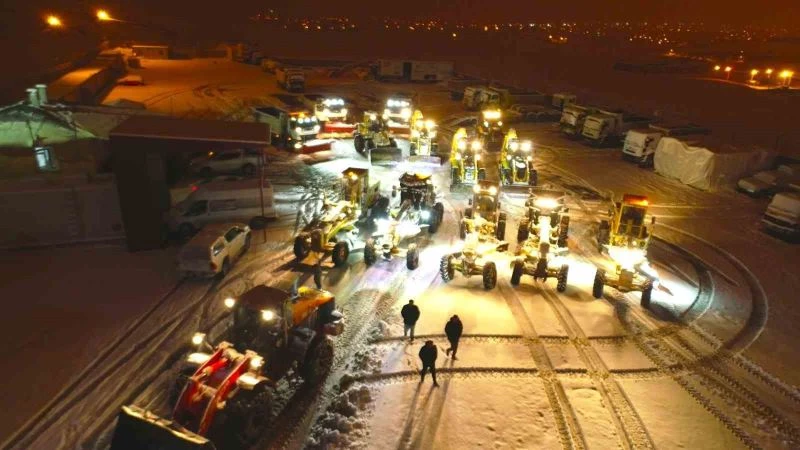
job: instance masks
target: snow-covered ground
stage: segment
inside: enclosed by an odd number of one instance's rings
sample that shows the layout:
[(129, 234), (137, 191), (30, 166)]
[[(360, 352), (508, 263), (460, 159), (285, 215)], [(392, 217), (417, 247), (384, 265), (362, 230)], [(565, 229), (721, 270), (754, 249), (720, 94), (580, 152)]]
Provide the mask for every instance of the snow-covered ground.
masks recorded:
[[(498, 287), (485, 292), (479, 276), (443, 283), (438, 272), (441, 259), (457, 241), (459, 212), (467, 205), (469, 188), (449, 190), (449, 166), (407, 163), (370, 169), (386, 194), (404, 170), (432, 173), (445, 207), (445, 222), (437, 233), (423, 239), (419, 269), (407, 271), (403, 260), (381, 261), (367, 268), (359, 251), (351, 254), (349, 267), (337, 269), (326, 261), (322, 286), (334, 292), (347, 320), (346, 332), (337, 338), (333, 370), (323, 389), (308, 393), (289, 381), (280, 385), (276, 425), (255, 448), (721, 448), (797, 448), (800, 444), (798, 375), (791, 365), (797, 355), (793, 294), (800, 286), (793, 270), (800, 261), (794, 246), (761, 234), (756, 226), (766, 204), (730, 192), (704, 193), (620, 161), (619, 150), (589, 148), (563, 138), (549, 125), (528, 125), (517, 128), (536, 142), (541, 183), (566, 189), (571, 214), (569, 283), (565, 292), (557, 293), (552, 279), (543, 284), (526, 277), (520, 287), (510, 285), (510, 254), (497, 255)], [(262, 283), (285, 285), (297, 278), (309, 283), (311, 267), (293, 262), (290, 247), (296, 203), (310, 199), (311, 186), (324, 190), (345, 167), (368, 165), (344, 140), (317, 162), (285, 157), (275, 161), (268, 170), (276, 179), (281, 219), (267, 229), (268, 242), (255, 247), (222, 282), (183, 282), (143, 318), (117, 337), (97, 337), (95, 360), (86, 359), (83, 377), (71, 383), (6, 445), (14, 449), (105, 448), (119, 406), (131, 402), (169, 415), (166, 393), (192, 331), (204, 330), (213, 338), (224, 323), (222, 300)], [(649, 310), (639, 306), (639, 293), (622, 294), (606, 287), (605, 297), (596, 301), (590, 293), (595, 264), (604, 262), (593, 238), (607, 192), (648, 194), (658, 221), (649, 256), (662, 279)], [(274, 79), (252, 67), (205, 60), (185, 70), (166, 62), (150, 65), (152, 84), (140, 99), (169, 114), (170, 101), (182, 111), (242, 110), (263, 82), (265, 95), (274, 90)], [(422, 110), (438, 120), (461, 110), (439, 87), (349, 82), (340, 88), (357, 102), (405, 88), (422, 91)], [(417, 351), (425, 338), (439, 345), (439, 388), (419, 383)], [(444, 324), (453, 313), (462, 317), (464, 333), (457, 362), (445, 357)], [(399, 309), (412, 297), (422, 310), (415, 343), (403, 341)], [(508, 237), (513, 242), (523, 197), (509, 193), (501, 200), (510, 217)], [(205, 100), (182, 87), (217, 83), (222, 100)], [(135, 86), (112, 91), (112, 96), (131, 98)], [(186, 78), (170, 86), (168, 73)], [(220, 66), (206, 74), (205, 65)]]

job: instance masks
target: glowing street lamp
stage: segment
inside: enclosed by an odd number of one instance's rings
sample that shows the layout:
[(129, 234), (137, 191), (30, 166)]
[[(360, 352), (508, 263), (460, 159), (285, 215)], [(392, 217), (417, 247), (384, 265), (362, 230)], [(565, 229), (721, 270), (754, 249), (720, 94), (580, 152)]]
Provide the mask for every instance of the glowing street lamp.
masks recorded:
[(783, 82), (786, 86), (790, 86), (793, 78), (794, 72), (789, 70), (784, 70), (780, 73), (780, 77), (784, 80)]
[(732, 67), (728, 66), (727, 65), (724, 69), (724, 70), (726, 73), (726, 80), (728, 80), (730, 79), (730, 75), (732, 70)]
[(45, 20), (47, 25), (52, 28), (59, 28), (63, 26), (63, 22), (60, 19), (60, 18), (54, 15), (48, 15)]
[(112, 18), (106, 10), (101, 9), (96, 12), (96, 18), (100, 21), (109, 21), (113, 20)]
[(750, 72), (751, 77), (750, 78), (750, 82), (752, 83), (754, 82), (754, 78), (759, 72), (760, 71), (756, 69), (752, 69)]
[(721, 66), (719, 65), (715, 65), (713, 69), (717, 72), (721, 70)]

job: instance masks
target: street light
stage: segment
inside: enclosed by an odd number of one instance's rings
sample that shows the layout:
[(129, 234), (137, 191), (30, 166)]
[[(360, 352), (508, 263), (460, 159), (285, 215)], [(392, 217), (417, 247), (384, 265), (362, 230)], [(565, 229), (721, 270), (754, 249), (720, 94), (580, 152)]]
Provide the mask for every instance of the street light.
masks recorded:
[(728, 80), (730, 79), (730, 75), (732, 70), (732, 67), (728, 66), (727, 65), (724, 69), (724, 70), (726, 73), (726, 80)]
[(721, 66), (717, 65), (715, 65), (713, 69), (713, 70), (718, 72), (719, 71), (721, 70)]
[(784, 70), (780, 73), (780, 77), (785, 81), (783, 83), (787, 86), (791, 85), (793, 75), (794, 75), (793, 71), (788, 70)]
[(107, 11), (101, 9), (96, 12), (96, 18), (100, 21), (109, 21), (113, 20), (112, 18)]
[(54, 15), (48, 15), (46, 18), (46, 22), (49, 27), (54, 28), (59, 28), (63, 26), (63, 24), (59, 17), (58, 17)]
[(750, 72), (751, 77), (750, 78), (750, 82), (753, 83), (754, 81), (754, 77), (760, 72), (756, 69), (752, 69)]

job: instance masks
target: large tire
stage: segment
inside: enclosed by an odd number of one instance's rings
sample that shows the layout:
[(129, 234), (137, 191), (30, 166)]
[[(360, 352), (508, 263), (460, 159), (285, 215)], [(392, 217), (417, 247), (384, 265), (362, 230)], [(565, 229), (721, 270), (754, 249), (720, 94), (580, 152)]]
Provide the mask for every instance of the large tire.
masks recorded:
[(295, 257), (299, 261), (304, 259), (308, 256), (310, 249), (306, 237), (301, 235), (295, 237), (293, 248)]
[(512, 267), (511, 284), (515, 286), (519, 285), (523, 274), (523, 263), (520, 261), (515, 261)]
[(406, 265), (409, 270), (415, 270), (419, 265), (419, 250), (415, 247), (411, 247), (408, 251), (406, 257)]
[(341, 267), (346, 265), (349, 256), (350, 250), (347, 242), (341, 241), (342, 242), (337, 242), (334, 246), (332, 254), (332, 259), (335, 267)]
[(250, 234), (249, 234), (245, 237), (245, 241), (242, 248), (242, 254), (246, 253), (250, 248), (252, 239)]
[(221, 269), (217, 276), (220, 279), (224, 278), (230, 271), (231, 267), (230, 259), (226, 258), (223, 261)]
[(371, 151), (372, 150), (376, 148), (376, 146), (373, 139), (365, 139), (365, 148)]
[(460, 182), (459, 170), (456, 168), (451, 168), (451, 187), (459, 184)]
[(455, 276), (455, 271), (451, 259), (451, 255), (446, 255), (442, 257), (440, 265), (440, 273), (442, 280), (446, 283), (453, 280)]
[(432, 211), (431, 212), (431, 222), (429, 226), (429, 231), (432, 235), (437, 232), (440, 226), (443, 221), (444, 209), (443, 204), (440, 202), (435, 203)]
[(517, 239), (517, 243), (522, 243), (526, 241), (530, 234), (529, 225), (529, 221), (525, 219), (520, 221), (518, 228)]
[(506, 230), (506, 221), (503, 219), (498, 221), (495, 231), (495, 236), (498, 240), (503, 241), (505, 240)]
[(610, 223), (606, 220), (602, 220), (599, 225), (597, 239), (598, 251), (602, 252), (604, 250), (604, 246), (610, 242)]
[(566, 290), (569, 270), (569, 265), (563, 264), (560, 268), (557, 277), (557, 292), (563, 292)]
[(467, 207), (464, 211), (464, 217), (468, 219), (472, 219), (473, 217), (473, 210), (471, 207)]
[(467, 235), (467, 227), (466, 223), (462, 220), (459, 224), (459, 236), (461, 240), (465, 240)]
[(548, 264), (546, 259), (541, 257), (537, 260), (536, 267), (534, 273), (534, 279), (540, 279), (543, 281), (547, 281), (548, 271)]
[(316, 386), (322, 383), (328, 375), (331, 369), (334, 353), (333, 343), (328, 337), (323, 335), (322, 337), (311, 344), (311, 348), (307, 351), (305, 359), (302, 367), (301, 374), (305, 382), (313, 386)]
[(529, 173), (529, 177), (528, 182), (529, 186), (536, 186), (538, 183), (538, 172), (535, 170), (531, 170)]
[(649, 308), (650, 306), (653, 287), (653, 282), (649, 279), (644, 282), (644, 283), (641, 295), (641, 303), (640, 303), (643, 308)]
[(410, 155), (417, 155), (417, 146), (415, 143), (411, 143), (409, 147)]
[(477, 173), (477, 177), (478, 181), (482, 181), (486, 179), (486, 172), (484, 168), (479, 168)]
[(255, 165), (249, 163), (244, 165), (243, 165), (241, 170), (243, 175), (247, 176), (249, 177), (254, 175), (256, 170), (256, 169)]
[(567, 247), (567, 242), (569, 229), (569, 225), (570, 221), (568, 216), (562, 216), (561, 221), (559, 227), (559, 233), (557, 245), (559, 247)]
[(497, 279), (497, 271), (494, 262), (489, 261), (485, 263), (482, 274), (483, 280), (484, 289), (489, 290), (493, 289), (496, 285)]
[(592, 292), (594, 298), (598, 299), (602, 297), (605, 284), (606, 281), (605, 270), (601, 269), (597, 269), (594, 280)]
[(226, 402), (226, 407), (220, 411), (220, 417), (213, 422), (219, 423), (219, 427), (213, 426), (210, 435), (214, 441), (220, 443), (222, 448), (249, 448), (263, 432), (272, 419), (273, 390), (265, 381), (255, 385), (252, 390), (239, 389), (234, 397)]
[(365, 150), (366, 146), (365, 145), (365, 140), (363, 136), (361, 135), (356, 135), (354, 138), (354, 147), (357, 152), (363, 154)]
[(376, 262), (377, 258), (377, 254), (375, 248), (374, 241), (370, 238), (366, 243), (364, 250), (364, 261), (367, 266), (371, 266)]

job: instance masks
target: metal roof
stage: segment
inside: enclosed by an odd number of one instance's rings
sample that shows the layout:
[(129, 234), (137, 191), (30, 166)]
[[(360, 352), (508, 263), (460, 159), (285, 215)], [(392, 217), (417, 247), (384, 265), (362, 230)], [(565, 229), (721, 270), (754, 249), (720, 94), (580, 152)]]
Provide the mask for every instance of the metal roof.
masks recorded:
[(266, 146), (270, 144), (270, 131), (269, 126), (263, 123), (233, 122), (210, 120), (188, 119), (153, 116), (132, 116), (110, 132), (110, 138), (133, 138), (167, 140), (228, 143), (256, 146)]

